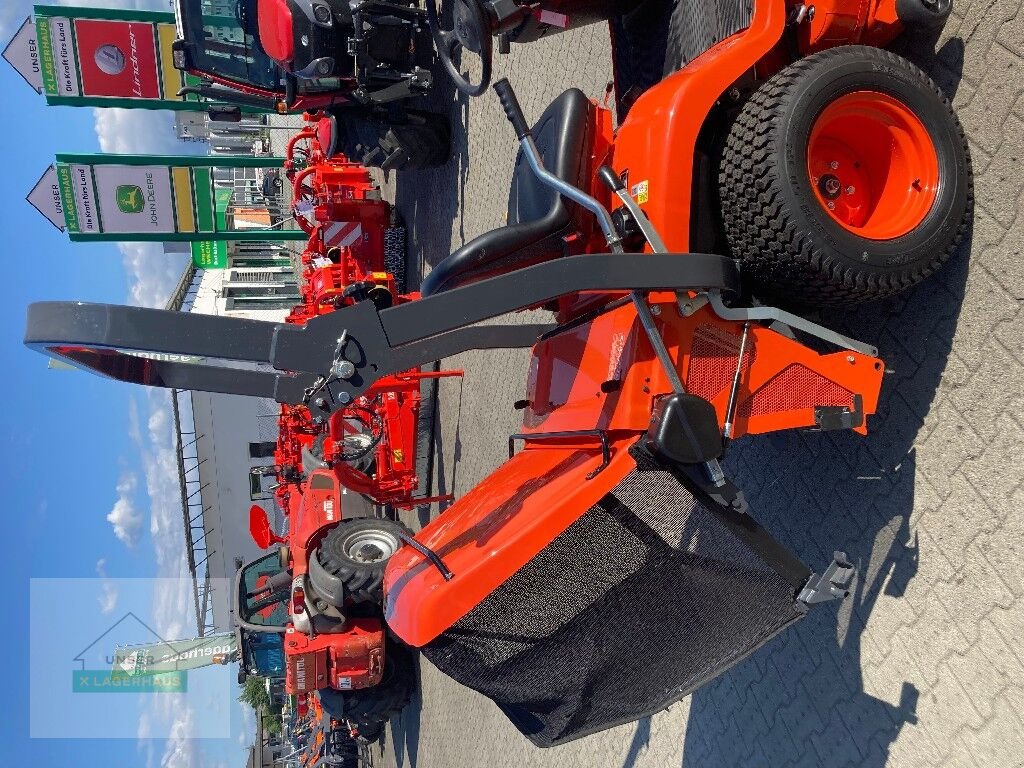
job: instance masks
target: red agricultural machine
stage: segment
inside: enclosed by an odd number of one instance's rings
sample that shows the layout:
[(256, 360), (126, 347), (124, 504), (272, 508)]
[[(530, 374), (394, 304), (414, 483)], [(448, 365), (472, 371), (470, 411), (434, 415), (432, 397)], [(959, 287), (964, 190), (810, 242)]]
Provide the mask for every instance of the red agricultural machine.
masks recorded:
[[(365, 167), (350, 161), (321, 142), (332, 119), (309, 115), (310, 125), (289, 141), (286, 171), (293, 184), (295, 216), (310, 237), (302, 257), (302, 302), (293, 309), (286, 322), (301, 326), (311, 319), (367, 299), (382, 309), (417, 299), (418, 293), (404, 293), (405, 250), (404, 230)], [(306, 406), (311, 400), (322, 411), (326, 402), (324, 389), (333, 377), (349, 375), (349, 366), (342, 362), (306, 391), (303, 405), (282, 405), (274, 470), (278, 476), (277, 497), (283, 509), (290, 510), (305, 470), (330, 469), (343, 488), (368, 497), (373, 504), (401, 508), (450, 500), (450, 496), (414, 495), (420, 484), (416, 471), (423, 382), (462, 375), (462, 371), (421, 371), (415, 368), (384, 377), (360, 396), (334, 410), (329, 418), (312, 415)], [(335, 351), (343, 357), (347, 340), (338, 338)]]
[(385, 169), (412, 169), (443, 164), (449, 155), (450, 131), (447, 120), (436, 114), (406, 107), (405, 102), (431, 90), (434, 56), (425, 12), (409, 0), (375, 0), (354, 5), (338, 0), (244, 0), (219, 2), (207, 0), (176, 0), (177, 39), (173, 45), (173, 65), (189, 75), (189, 85), (180, 92), (211, 104), (210, 117), (222, 121), (240, 121), (242, 109), (279, 113), (331, 110), (344, 130), (338, 135), (346, 155)]
[[(354, 517), (352, 499), (361, 494), (375, 507), (403, 508), (452, 498), (415, 495), (420, 483), (416, 472), (422, 382), (462, 374), (457, 371), (422, 372), (415, 368), (383, 376), (359, 396), (337, 403), (329, 417), (310, 414), (310, 408), (325, 411), (331, 380), (350, 378), (355, 372), (343, 357), (350, 352), (343, 332), (334, 345), (338, 363), (303, 392), (302, 403), (283, 403), (274, 466), (256, 471), (277, 475), (276, 499), (289, 518), (286, 538), (273, 533), (265, 512), (256, 505), (250, 511), (250, 532), (263, 550), (281, 543), (279, 550), (241, 568), (235, 619), (248, 636), (273, 635), (281, 639), (268, 641), (280, 650), (286, 692), (300, 696), (317, 690), (324, 709), (354, 736), (372, 739), (410, 696), (413, 672), (407, 653), (386, 638), (382, 616), (383, 565), (412, 535), (406, 528), (386, 518)], [(287, 174), (293, 180), (295, 213), (310, 237), (302, 258), (302, 303), (294, 308), (285, 322), (298, 327), (365, 300), (383, 309), (415, 300), (419, 295), (401, 293), (395, 271), (404, 265), (404, 248), (395, 248), (393, 212), (364, 168), (334, 153), (325, 154), (312, 125), (289, 142)], [(334, 754), (342, 736), (336, 734), (321, 742), (319, 749)]]
[[(809, 6), (784, 0), (676, 4), (666, 21), (681, 67), (639, 94), (618, 93), (628, 110), (613, 131), (610, 112), (573, 89), (556, 99), (530, 127), (507, 80), (494, 86), (521, 145), (509, 195), (508, 224), (472, 240), (433, 268), (416, 300), (385, 305), (367, 294), (299, 326), (90, 304), (37, 304), (30, 307), (26, 344), (122, 382), (276, 397), (326, 422), (392, 375), (472, 349), (532, 347), (519, 431), (508, 437), (509, 459), (385, 560), (385, 617), (390, 630), (448, 675), (491, 698), (525, 735), (541, 747), (558, 744), (659, 711), (734, 665), (821, 602), (847, 596), (854, 569), (841, 552), (816, 575), (757, 524), (719, 462), (740, 437), (796, 428), (864, 432), (877, 404), (884, 368), (875, 348), (753, 297), (790, 307), (825, 308), (887, 296), (927, 277), (952, 255), (972, 217), (973, 189), (967, 142), (946, 98), (915, 65), (883, 49), (909, 22), (940, 23), (950, 8), (943, 0), (832, 0)], [(481, 47), (496, 29), (490, 1), (459, 0), (442, 59), (458, 44)], [(538, 307), (553, 313), (540, 325), (483, 323), (507, 313)], [(617, 66), (631, 49), (635, 18), (614, 17)]]

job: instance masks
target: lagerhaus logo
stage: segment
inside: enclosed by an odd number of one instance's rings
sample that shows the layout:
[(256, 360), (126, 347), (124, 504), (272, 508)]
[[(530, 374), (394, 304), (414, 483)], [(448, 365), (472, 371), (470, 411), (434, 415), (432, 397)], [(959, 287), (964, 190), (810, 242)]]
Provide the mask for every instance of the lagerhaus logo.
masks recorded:
[(143, 191), (140, 186), (132, 184), (126, 184), (117, 186), (116, 193), (116, 203), (120, 211), (126, 214), (135, 214), (143, 212), (145, 205), (145, 200)]

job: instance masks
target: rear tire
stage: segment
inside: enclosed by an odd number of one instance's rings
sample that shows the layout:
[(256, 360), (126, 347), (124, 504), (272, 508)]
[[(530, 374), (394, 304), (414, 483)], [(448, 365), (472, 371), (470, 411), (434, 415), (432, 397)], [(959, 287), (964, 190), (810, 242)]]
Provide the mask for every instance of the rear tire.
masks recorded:
[(411, 536), (411, 531), (399, 522), (381, 518), (360, 518), (344, 520), (329, 531), (314, 554), (327, 572), (341, 579), (345, 587), (346, 595), (356, 602), (367, 602), (380, 603), (384, 597), (382, 586), (385, 568), (390, 557), (401, 548), (402, 544), (399, 534)]
[(368, 115), (342, 109), (337, 112), (339, 134), (338, 147), (347, 157), (370, 167), (399, 171), (438, 167), (446, 164), (450, 155), (450, 127), (446, 117), (430, 112), (408, 109), (401, 119), (379, 115)]
[(411, 650), (399, 642), (389, 641), (386, 647), (385, 667), (381, 682), (373, 687), (349, 691), (340, 691), (333, 689), (320, 689), (319, 694), (324, 711), (333, 718), (352, 723), (362, 733), (364, 729), (369, 734), (401, 711), (408, 703), (415, 688), (415, 666)]
[[(724, 232), (733, 256), (739, 260), (755, 294), (775, 304), (802, 307), (834, 306), (881, 298), (909, 288), (938, 270), (953, 255), (973, 216), (973, 174), (966, 138), (947, 98), (923, 71), (904, 59), (885, 50), (862, 46), (843, 46), (814, 54), (789, 66), (770, 79), (745, 104), (731, 127), (721, 159), (719, 184)], [(933, 149), (937, 183), (926, 191), (934, 197), (904, 229), (891, 227), (881, 215), (876, 227), (841, 221), (837, 211), (826, 209), (822, 184), (827, 177), (811, 174), (812, 132), (826, 108), (857, 94), (881, 94), (878, 100), (902, 110)], [(870, 190), (902, 189), (898, 162), (914, 177), (919, 168), (896, 153), (883, 174), (870, 175), (861, 168), (862, 178), (871, 180)], [(894, 217), (903, 217), (916, 200), (891, 206)], [(862, 210), (887, 211), (891, 208), (870, 200)], [(837, 184), (840, 210), (846, 193), (856, 187)], [(847, 162), (839, 174), (851, 167), (860, 169), (860, 164)], [(887, 124), (882, 119), (868, 126)]]

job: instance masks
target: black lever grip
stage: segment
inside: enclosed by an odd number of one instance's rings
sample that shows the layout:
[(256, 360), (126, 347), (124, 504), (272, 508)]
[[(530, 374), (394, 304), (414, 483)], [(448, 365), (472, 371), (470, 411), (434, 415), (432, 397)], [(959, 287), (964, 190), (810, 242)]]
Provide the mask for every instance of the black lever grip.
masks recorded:
[(620, 192), (625, 186), (619, 175), (615, 173), (613, 169), (607, 165), (602, 165), (598, 170), (597, 175), (606, 186), (613, 192)]
[(502, 78), (495, 83), (493, 87), (498, 96), (507, 117), (516, 132), (517, 138), (522, 139), (530, 134), (530, 130), (513, 89), (507, 78)]

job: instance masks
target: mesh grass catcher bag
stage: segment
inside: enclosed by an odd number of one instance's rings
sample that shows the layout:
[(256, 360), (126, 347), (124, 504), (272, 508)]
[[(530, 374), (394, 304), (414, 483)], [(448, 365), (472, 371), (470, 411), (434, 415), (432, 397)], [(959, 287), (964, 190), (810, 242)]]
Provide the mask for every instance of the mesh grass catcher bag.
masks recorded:
[[(816, 602), (810, 571), (749, 517), (722, 506), (640, 450), (624, 451), (604, 471), (619, 479), (514, 571), (500, 574), (502, 548), (515, 549), (514, 537), (502, 536), (521, 516), (550, 517), (553, 506), (572, 507), (566, 474), (583, 486), (588, 467), (550, 450), (522, 452), (495, 474), (529, 453), (548, 454), (564, 473), (538, 488), (512, 482), (503, 484), (512, 493), (486, 516), (473, 515), (484, 500), (467, 494), (471, 513), (462, 519), (439, 518), (418, 537), (444, 559), (456, 576), (447, 583), (421, 564), (390, 572), (389, 619), (399, 634), (414, 642), (443, 626), (422, 648), (422, 654), (444, 673), (491, 698), (526, 737), (539, 746), (553, 746), (658, 712), (729, 669), (805, 613), (808, 602)], [(492, 563), (473, 574), (486, 582), (487, 594), (460, 600), (460, 561), (475, 550), (476, 559)], [(404, 590), (417, 593), (416, 580), (430, 577), (433, 596), (418, 607), (427, 614), (420, 623), (405, 622)], [(432, 624), (439, 591), (461, 605)], [(826, 574), (840, 586), (850, 572)], [(548, 492), (552, 483), (565, 488)]]

